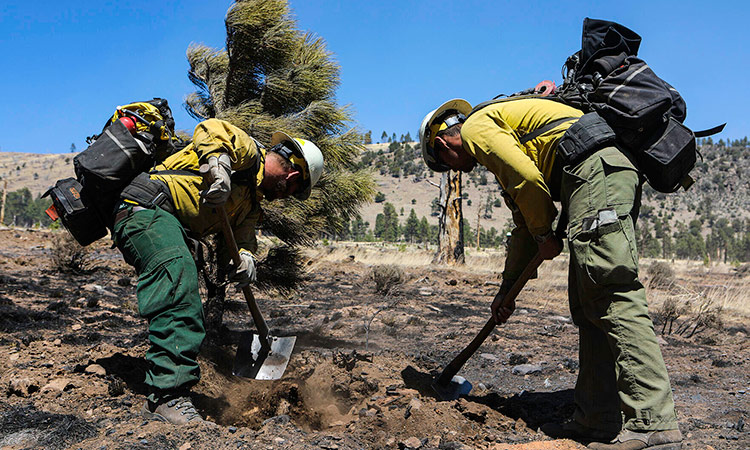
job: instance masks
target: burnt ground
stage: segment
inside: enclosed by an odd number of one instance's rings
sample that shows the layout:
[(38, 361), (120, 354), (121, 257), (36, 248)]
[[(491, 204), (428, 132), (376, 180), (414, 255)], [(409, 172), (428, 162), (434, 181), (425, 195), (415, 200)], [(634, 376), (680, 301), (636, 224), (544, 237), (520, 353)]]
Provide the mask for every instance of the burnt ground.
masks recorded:
[[(481, 270), (420, 267), (404, 268), (408, 280), (387, 297), (375, 292), (371, 266), (353, 258), (316, 257), (302, 291), (286, 298), (257, 293), (259, 302), (274, 335), (297, 335), (294, 354), (284, 377), (278, 381), (255, 381), (232, 376), (230, 367), (236, 343), (253, 328), (241, 295), (233, 292), (225, 315), (223, 341), (205, 343), (201, 356), (202, 379), (193, 392), (197, 408), (214, 423), (181, 428), (145, 419), (138, 413), (145, 400), (144, 378), (148, 328), (137, 312), (134, 273), (104, 241), (94, 245), (94, 270), (84, 275), (63, 274), (53, 268), (50, 250), (55, 233), (0, 229), (0, 449), (117, 449), (384, 448), (581, 449), (583, 445), (569, 440), (553, 440), (538, 430), (542, 423), (564, 419), (573, 411), (573, 389), (577, 368), (577, 335), (566, 308), (563, 263), (549, 263), (558, 276), (531, 281), (520, 296), (516, 313), (506, 325), (498, 328), (460, 373), (475, 385), (469, 396), (453, 401), (438, 401), (430, 387), (431, 379), (466, 345), (486, 321), (489, 303), (497, 288), (499, 274)], [(721, 324), (690, 333), (661, 335), (661, 344), (672, 380), (685, 449), (750, 449), (750, 383), (747, 315), (725, 312)]]

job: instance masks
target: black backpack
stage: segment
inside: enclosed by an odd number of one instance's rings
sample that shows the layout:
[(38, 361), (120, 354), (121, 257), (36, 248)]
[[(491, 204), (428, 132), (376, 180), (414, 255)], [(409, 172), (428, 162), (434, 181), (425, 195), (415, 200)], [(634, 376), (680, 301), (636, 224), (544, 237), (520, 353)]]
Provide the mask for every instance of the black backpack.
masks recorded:
[[(686, 117), (686, 103), (676, 89), (656, 75), (646, 62), (636, 57), (642, 38), (630, 29), (614, 22), (585, 18), (583, 24), (582, 49), (567, 59), (563, 69), (565, 76), (563, 84), (549, 97), (580, 109), (586, 113), (594, 113), (610, 127), (618, 144), (633, 154), (642, 173), (655, 190), (667, 193), (676, 192), (682, 186), (685, 190), (694, 182), (688, 174), (696, 162), (697, 151), (696, 137), (710, 136), (721, 131), (725, 124), (709, 130), (694, 132), (682, 124)], [(561, 140), (562, 154), (576, 153), (569, 143), (576, 140), (575, 133), (581, 132), (586, 120), (581, 125), (575, 124), (569, 128), (570, 134)]]
[[(693, 181), (689, 174), (697, 161), (696, 137), (710, 136), (721, 131), (725, 124), (695, 133), (682, 124), (686, 117), (686, 104), (676, 89), (656, 75), (647, 64), (636, 56), (642, 38), (631, 30), (614, 22), (585, 18), (583, 24), (582, 48), (567, 59), (563, 67), (564, 83), (557, 89), (553, 82), (545, 81), (530, 89), (478, 104), (471, 114), (488, 105), (523, 98), (544, 98), (561, 102), (587, 113), (571, 126), (557, 145), (557, 156), (566, 164), (574, 164), (595, 150), (607, 145), (616, 144), (633, 154), (641, 172), (655, 190), (666, 193), (689, 188)], [(563, 118), (544, 125), (522, 139), (527, 141), (552, 129), (571, 118)]]
[(174, 121), (166, 99), (155, 98), (144, 102), (137, 102), (118, 107), (114, 115), (107, 120), (101, 133), (87, 138), (88, 147), (73, 159), (76, 178), (61, 179), (43, 195), (51, 197), (53, 204), (46, 213), (54, 220), (58, 218), (83, 247), (107, 235), (107, 227), (112, 228), (113, 213), (119, 201), (120, 192), (138, 175), (148, 170), (168, 156), (185, 147), (187, 143), (174, 136)]

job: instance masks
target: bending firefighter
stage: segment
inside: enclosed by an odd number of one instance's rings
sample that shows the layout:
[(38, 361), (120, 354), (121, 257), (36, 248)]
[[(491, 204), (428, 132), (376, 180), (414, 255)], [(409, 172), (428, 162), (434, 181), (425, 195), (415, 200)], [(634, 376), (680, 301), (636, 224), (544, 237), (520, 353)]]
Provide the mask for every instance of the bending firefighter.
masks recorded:
[[(512, 234), (501, 287), (491, 306), (493, 317), (503, 324), (513, 312), (514, 306), (500, 308), (502, 299), (537, 251), (545, 259), (552, 259), (562, 251), (562, 242), (551, 229), (557, 212), (554, 202), (561, 202), (570, 246), (569, 301), (573, 321), (579, 327), (579, 351), (580, 369), (575, 389), (576, 410), (571, 420), (561, 424), (548, 424), (542, 429), (552, 436), (572, 438), (591, 442), (588, 448), (603, 449), (636, 450), (646, 448), (679, 449), (682, 439), (677, 423), (669, 379), (648, 312), (644, 287), (638, 277), (638, 262), (634, 226), (639, 212), (642, 181), (631, 155), (612, 145), (596, 145), (578, 152), (578, 160), (564, 162), (555, 152), (567, 130), (584, 115), (581, 111), (549, 99), (537, 98), (512, 98), (484, 105), (473, 112), (468, 102), (459, 99), (448, 101), (425, 117), (419, 130), (424, 160), (432, 170), (443, 172), (451, 169), (469, 172), (479, 163), (495, 175), (503, 190), (503, 195), (512, 212), (516, 227)], [(584, 123), (593, 118), (587, 114), (580, 122)]]
[[(201, 420), (189, 397), (190, 388), (199, 381), (199, 366), (196, 360), (205, 332), (196, 265), (186, 242), (187, 232), (203, 236), (221, 231), (221, 217), (215, 208), (224, 205), (239, 245), (242, 262), (238, 267), (229, 267), (233, 282), (249, 283), (255, 280), (255, 267), (252, 252), (256, 251), (255, 228), (261, 213), (260, 202), (264, 196), (268, 201), (293, 196), (305, 200), (322, 174), (323, 157), (316, 144), (278, 132), (272, 136), (272, 147), (268, 152), (241, 130), (225, 121), (210, 119), (197, 125), (190, 145), (167, 159), (152, 172), (139, 175), (121, 194), (122, 201), (115, 217), (113, 239), (128, 263), (134, 266), (138, 274), (137, 295), (140, 314), (148, 320), (150, 348), (145, 355), (149, 365), (145, 381), (150, 390), (144, 413), (178, 425)], [(201, 177), (198, 167), (208, 163), (213, 181), (210, 185)]]

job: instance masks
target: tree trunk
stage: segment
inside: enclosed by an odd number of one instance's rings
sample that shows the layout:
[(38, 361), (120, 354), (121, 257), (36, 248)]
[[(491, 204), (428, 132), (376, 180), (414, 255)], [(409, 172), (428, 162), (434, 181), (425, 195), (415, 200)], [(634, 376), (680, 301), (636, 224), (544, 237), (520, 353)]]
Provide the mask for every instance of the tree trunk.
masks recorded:
[(476, 235), (476, 249), (479, 250), (480, 248), (480, 221), (483, 204), (480, 203), (480, 204), (477, 209), (477, 214)]
[(461, 172), (450, 171), (443, 174), (441, 180), (439, 202), (442, 208), (441, 214), (439, 218), (438, 241), (438, 250), (432, 262), (436, 263), (463, 264), (465, 260), (463, 237), (463, 223), (461, 189)]
[(0, 225), (4, 224), (5, 214), (7, 195), (7, 180), (4, 180), (4, 185), (2, 199), (2, 209), (0, 209)]

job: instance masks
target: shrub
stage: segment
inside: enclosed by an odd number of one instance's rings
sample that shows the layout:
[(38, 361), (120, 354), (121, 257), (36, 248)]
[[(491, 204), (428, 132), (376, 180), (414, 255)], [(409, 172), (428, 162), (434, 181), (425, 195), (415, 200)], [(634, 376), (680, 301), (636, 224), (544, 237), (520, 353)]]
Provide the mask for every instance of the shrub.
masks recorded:
[(89, 248), (80, 246), (68, 232), (57, 233), (53, 241), (51, 255), (54, 267), (64, 273), (83, 274), (90, 272), (90, 252)]
[(375, 283), (375, 288), (376, 292), (385, 295), (392, 293), (397, 287), (404, 283), (406, 278), (404, 272), (400, 267), (393, 265), (377, 265), (372, 267), (371, 277)]
[(654, 261), (648, 268), (647, 272), (651, 278), (650, 285), (656, 288), (667, 288), (673, 285), (675, 281), (674, 276), (674, 272), (670, 265), (666, 262), (660, 261)]

